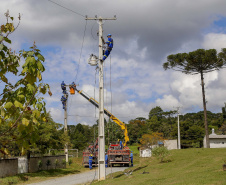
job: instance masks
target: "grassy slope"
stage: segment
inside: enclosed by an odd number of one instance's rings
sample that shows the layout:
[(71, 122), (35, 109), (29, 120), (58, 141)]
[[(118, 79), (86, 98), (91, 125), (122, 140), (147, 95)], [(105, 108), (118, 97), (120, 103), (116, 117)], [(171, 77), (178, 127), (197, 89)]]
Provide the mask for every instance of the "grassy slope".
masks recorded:
[[(95, 182), (95, 184), (107, 184), (111, 185), (126, 184), (133, 185), (160, 184), (174, 184), (178, 185), (195, 184), (193, 185), (202, 184), (208, 184), (221, 185), (226, 184), (226, 171), (224, 171), (222, 166), (226, 158), (226, 148), (222, 149), (194, 149), (176, 150), (172, 150), (170, 155), (164, 163), (159, 163), (158, 159), (150, 158), (139, 158), (136, 153), (135, 161), (135, 166), (126, 170), (126, 171), (133, 170), (132, 174), (127, 176), (123, 173), (119, 172), (113, 175), (114, 178), (107, 177), (107, 180), (99, 182)], [(150, 173), (142, 174), (144, 171)], [(133, 152), (137, 153), (136, 151)]]

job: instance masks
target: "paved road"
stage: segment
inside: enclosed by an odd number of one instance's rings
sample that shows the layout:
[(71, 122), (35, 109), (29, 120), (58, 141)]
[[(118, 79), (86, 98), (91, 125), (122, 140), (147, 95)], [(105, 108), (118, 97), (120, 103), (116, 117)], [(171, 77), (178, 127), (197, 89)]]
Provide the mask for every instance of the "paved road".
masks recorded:
[[(95, 168), (90, 171), (78, 174), (70, 175), (62, 177), (55, 178), (53, 179), (40, 182), (36, 183), (28, 184), (31, 185), (72, 185), (81, 184), (85, 183), (90, 182), (95, 179), (98, 179), (98, 168)], [(121, 171), (123, 171), (129, 167), (114, 167), (112, 168), (106, 168), (106, 175), (116, 172)]]

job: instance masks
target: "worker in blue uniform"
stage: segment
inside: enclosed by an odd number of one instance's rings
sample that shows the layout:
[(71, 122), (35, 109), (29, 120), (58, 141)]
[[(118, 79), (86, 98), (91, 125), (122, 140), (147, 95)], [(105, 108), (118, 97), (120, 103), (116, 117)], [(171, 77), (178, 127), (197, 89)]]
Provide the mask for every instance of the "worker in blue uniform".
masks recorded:
[(64, 80), (63, 82), (62, 80), (61, 87), (63, 91), (66, 90), (66, 83), (65, 85)]
[(123, 147), (122, 141), (120, 139), (119, 143), (120, 145), (120, 149), (124, 148)]
[(64, 95), (61, 97), (61, 100), (63, 105), (63, 109), (67, 108), (66, 107), (66, 103), (67, 99)]
[(107, 44), (107, 47), (104, 54), (103, 59), (104, 60), (108, 57), (111, 52), (111, 51), (113, 47), (113, 39), (111, 38), (111, 34), (108, 34), (108, 37), (107, 35), (108, 39), (105, 43)]
[(107, 169), (108, 165), (108, 156), (106, 152), (105, 154), (105, 166)]
[(92, 168), (92, 164), (93, 156), (94, 155), (90, 154), (89, 159), (89, 165), (90, 171)]
[(132, 165), (133, 167), (133, 151), (131, 151), (130, 156), (131, 167)]

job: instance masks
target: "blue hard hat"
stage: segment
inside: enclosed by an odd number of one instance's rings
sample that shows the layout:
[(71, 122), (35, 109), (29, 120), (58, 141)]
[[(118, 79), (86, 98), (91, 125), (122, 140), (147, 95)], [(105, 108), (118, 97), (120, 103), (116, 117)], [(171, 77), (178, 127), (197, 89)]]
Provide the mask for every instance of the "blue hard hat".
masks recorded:
[(106, 36), (111, 36), (111, 34), (109, 34)]

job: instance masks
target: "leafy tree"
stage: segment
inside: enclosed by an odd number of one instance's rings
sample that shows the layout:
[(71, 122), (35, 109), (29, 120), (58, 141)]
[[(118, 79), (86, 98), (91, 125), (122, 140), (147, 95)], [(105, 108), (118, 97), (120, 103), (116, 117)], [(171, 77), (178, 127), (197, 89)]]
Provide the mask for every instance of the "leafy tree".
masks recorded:
[(220, 128), (219, 130), (223, 133), (221, 134), (224, 134), (225, 136), (226, 132), (226, 123), (224, 123)]
[[(31, 149), (33, 153), (43, 154), (47, 153), (49, 149), (63, 149), (66, 142), (69, 143), (69, 138), (66, 137), (64, 132), (61, 130), (59, 129), (63, 126), (62, 125), (54, 122), (50, 115), (50, 113), (47, 113), (46, 116), (47, 122), (41, 121), (40, 119), (40, 123), (42, 124), (37, 125), (37, 129), (33, 134), (37, 137), (37, 141), (35, 142), (35, 146), (31, 146)], [(29, 138), (26, 139), (29, 140)]]
[(150, 119), (154, 116), (156, 116), (158, 119), (159, 121), (162, 117), (162, 115), (163, 111), (160, 106), (156, 106), (156, 107), (151, 109), (149, 113), (149, 119)]
[(128, 134), (130, 139), (129, 143), (131, 144), (133, 143), (137, 143), (142, 136), (143, 134), (148, 133), (148, 128), (146, 122), (146, 120), (137, 118), (136, 119), (130, 120), (128, 126)]
[(206, 139), (206, 144), (208, 149), (210, 147), (209, 138), (208, 126), (207, 117), (206, 100), (205, 96), (204, 79), (204, 74), (210, 72), (217, 70), (218, 70), (224, 67), (226, 63), (226, 48), (223, 48), (221, 52), (218, 55), (216, 50), (214, 49), (205, 50), (203, 49), (199, 49), (195, 51), (187, 53), (180, 53), (172, 55), (169, 55), (167, 58), (168, 62), (163, 63), (163, 67), (165, 70), (169, 69), (173, 69), (177, 71), (180, 71), (186, 74), (200, 74), (201, 78), (202, 93), (203, 99), (204, 116), (204, 120)]
[(163, 142), (164, 141), (163, 136), (163, 134), (161, 133), (155, 132), (151, 134), (144, 134), (140, 140), (140, 142), (143, 147), (149, 147), (147, 148), (151, 147), (151, 149), (153, 145), (158, 145), (159, 142)]
[[(51, 96), (49, 85), (42, 83), (42, 74), (45, 70), (43, 63), (45, 60), (37, 48), (35, 44), (31, 47), (29, 51), (21, 51), (17, 54), (9, 48), (11, 41), (9, 38), (10, 34), (14, 32), (15, 28), (13, 22), (13, 17), (11, 17), (7, 11), (6, 16), (6, 24), (1, 25), (0, 34), (0, 79), (1, 87), (3, 87), (2, 93), (0, 93), (0, 104), (1, 108), (0, 127), (0, 152), (5, 155), (9, 155), (9, 146), (11, 142), (16, 142), (21, 150), (25, 151), (29, 148), (31, 144), (35, 144), (36, 139), (32, 133), (40, 123), (38, 120), (46, 121), (46, 114), (45, 103), (42, 97), (37, 96), (40, 94), (45, 94), (48, 90)], [(26, 61), (22, 66), (22, 72), (20, 69), (20, 61)], [(29, 142), (24, 138), (30, 138)], [(19, 79), (15, 82), (13, 81)]]
[(151, 130), (149, 131), (158, 132), (160, 130), (161, 124), (162, 123), (161, 120), (158, 119), (157, 115), (153, 115), (148, 121), (147, 119), (147, 124), (149, 129)]
[(77, 149), (82, 150), (90, 144), (88, 143), (93, 143), (93, 132), (91, 132), (91, 128), (89, 126), (78, 123), (75, 127), (75, 125), (69, 125), (68, 128), (68, 135), (70, 139), (71, 145), (72, 143), (72, 148), (73, 148)]

